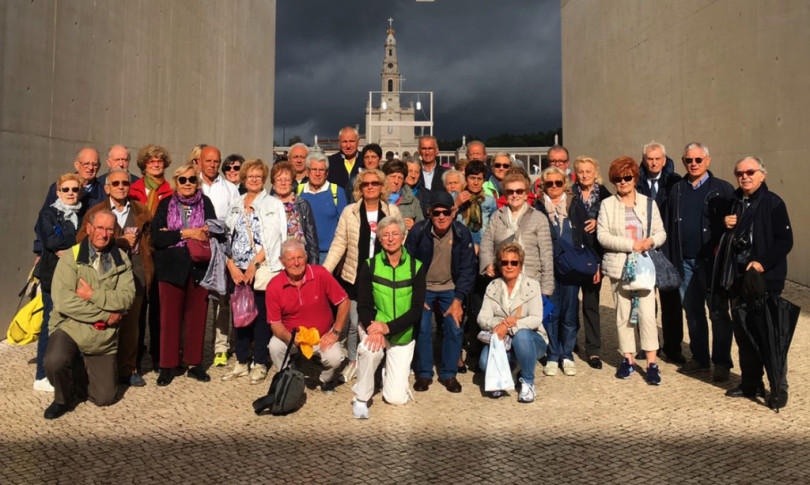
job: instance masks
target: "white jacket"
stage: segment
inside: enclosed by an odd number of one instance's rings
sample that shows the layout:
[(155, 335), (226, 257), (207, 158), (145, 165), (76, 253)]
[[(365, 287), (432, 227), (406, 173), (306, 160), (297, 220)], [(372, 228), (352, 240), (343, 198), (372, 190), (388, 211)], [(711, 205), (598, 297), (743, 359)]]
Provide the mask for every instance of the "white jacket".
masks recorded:
[[(256, 197), (250, 206), (258, 216), (261, 229), (261, 235), (262, 247), (265, 252), (266, 263), (272, 272), (279, 272), (284, 269), (279, 259), (281, 255), (281, 245), (287, 238), (287, 221), (283, 203), (275, 197), (271, 196), (263, 189)], [(237, 203), (232, 205), (225, 219), (228, 235), (232, 235), (236, 225), (239, 221), (239, 217), (244, 211), (244, 201), (247, 194), (242, 194), (239, 198)]]
[[(626, 237), (625, 206), (617, 194), (602, 201), (598, 217), (597, 236), (598, 241), (605, 251), (603, 256), (602, 269), (603, 274), (614, 279), (620, 279), (627, 255), (633, 251), (634, 240)], [(652, 237), (654, 243), (653, 247), (657, 248), (663, 245), (666, 239), (666, 235), (656, 202), (652, 204), (653, 211), (651, 229), (651, 235), (647, 233), (647, 203), (648, 197), (636, 192), (635, 206), (633, 211), (641, 223), (644, 239)]]

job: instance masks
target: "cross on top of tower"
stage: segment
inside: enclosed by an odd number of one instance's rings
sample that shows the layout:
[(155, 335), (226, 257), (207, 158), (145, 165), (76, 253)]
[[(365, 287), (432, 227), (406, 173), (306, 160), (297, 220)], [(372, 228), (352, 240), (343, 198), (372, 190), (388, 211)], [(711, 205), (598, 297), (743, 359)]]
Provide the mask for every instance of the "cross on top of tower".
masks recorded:
[(393, 33), (393, 28), (392, 26), (393, 22), (393, 18), (389, 17), (388, 19), (389, 25), (388, 33)]

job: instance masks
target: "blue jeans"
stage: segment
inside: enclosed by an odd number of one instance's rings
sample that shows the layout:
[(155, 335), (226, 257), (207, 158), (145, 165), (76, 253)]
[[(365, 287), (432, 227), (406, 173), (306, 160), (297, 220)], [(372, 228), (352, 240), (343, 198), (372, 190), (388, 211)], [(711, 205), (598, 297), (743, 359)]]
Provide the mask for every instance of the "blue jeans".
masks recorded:
[[(449, 290), (437, 292), (426, 290), (425, 304), (431, 309), (423, 309), (422, 317), (416, 339), (416, 352), (414, 369), (417, 377), (432, 378), (434, 361), (433, 357), (432, 322), (433, 313), (432, 308), (434, 301), (438, 303), (442, 314), (446, 313), (454, 299), (454, 290)], [(463, 328), (461, 326), (457, 326), (452, 316), (448, 315), (441, 317), (441, 323), (444, 334), (442, 345), (441, 363), (438, 369), (438, 375), (441, 380), (456, 376), (458, 360), (461, 353)]]
[[(527, 329), (519, 329), (512, 338), (512, 347), (507, 353), (510, 362), (516, 360), (520, 368), (520, 373), (519, 375), (523, 382), (530, 385), (534, 383), (535, 367), (538, 359), (545, 355), (547, 347), (545, 340), (536, 331)], [(485, 345), (479, 359), (479, 368), (486, 372), (489, 350), (489, 345)]]
[(708, 283), (710, 279), (710, 268), (707, 262), (699, 259), (684, 259), (682, 265), (684, 272), (684, 280), (680, 288), (680, 295), (687, 320), (687, 324), (690, 340), (690, 350), (694, 359), (704, 367), (710, 364), (708, 323), (704, 304), (708, 305), (713, 337), (711, 356), (711, 361), (717, 366), (732, 368), (731, 347), (733, 336), (733, 328), (730, 316), (727, 298), (721, 295), (710, 295)]
[(555, 280), (555, 290), (551, 297), (554, 308), (550, 316), (546, 321), (546, 331), (549, 337), (548, 352), (548, 362), (559, 362), (560, 358), (564, 359), (573, 360), (573, 349), (576, 343), (576, 339), (579, 326), (578, 316), (579, 292), (579, 285), (563, 284)]
[(46, 375), (43, 363), (49, 340), (49, 325), (50, 315), (53, 309), (53, 301), (50, 293), (48, 292), (42, 291), (43, 311), (43, 317), (42, 324), (37, 343), (36, 372), (36, 378), (37, 380), (45, 378)]

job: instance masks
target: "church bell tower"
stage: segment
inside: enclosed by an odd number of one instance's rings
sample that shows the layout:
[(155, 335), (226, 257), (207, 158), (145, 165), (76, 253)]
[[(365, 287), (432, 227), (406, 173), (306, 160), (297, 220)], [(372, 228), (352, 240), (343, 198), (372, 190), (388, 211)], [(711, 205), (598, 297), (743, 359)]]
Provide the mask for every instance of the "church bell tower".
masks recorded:
[(399, 107), (399, 94), (401, 87), (401, 77), (397, 60), (396, 41), (392, 25), (393, 19), (389, 18), (389, 27), (384, 45), (385, 50), (381, 78), (382, 85), (381, 90), (383, 94), (382, 98), (386, 101), (389, 107)]

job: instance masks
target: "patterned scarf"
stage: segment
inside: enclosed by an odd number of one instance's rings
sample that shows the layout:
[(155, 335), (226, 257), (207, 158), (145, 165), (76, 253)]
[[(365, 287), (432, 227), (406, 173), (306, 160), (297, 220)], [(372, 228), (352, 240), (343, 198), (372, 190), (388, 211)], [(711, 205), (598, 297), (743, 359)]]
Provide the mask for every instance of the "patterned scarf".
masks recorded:
[[(167, 223), (167, 229), (174, 231), (178, 231), (187, 228), (199, 228), (204, 226), (204, 209), (202, 199), (202, 191), (198, 190), (189, 198), (181, 197), (176, 191), (172, 196), (168, 206)], [(186, 240), (182, 239), (177, 243), (171, 247), (183, 247), (187, 245)], [(183, 206), (189, 206), (192, 211), (186, 221), (185, 210)]]
[(65, 219), (73, 224), (74, 228), (78, 228), (78, 217), (77, 212), (82, 208), (82, 203), (78, 202), (74, 205), (68, 205), (64, 203), (61, 199), (57, 199), (51, 206), (64, 214)]
[(165, 182), (164, 178), (157, 179), (145, 174), (143, 178), (145, 187), (149, 192), (146, 205), (151, 214), (154, 216), (159, 202), (158, 193), (158, 188)]
[(462, 210), (462, 214), (465, 224), (471, 232), (475, 233), (481, 230), (483, 223), (482, 211), (481, 206), (485, 199), (485, 193), (482, 191), (477, 194), (470, 193), (471, 197), (465, 205), (465, 208)]
[(304, 233), (300, 223), (300, 216), (295, 206), (294, 200), (290, 202), (283, 202), (285, 210), (287, 222), (287, 237), (303, 241), (304, 239)]
[(586, 208), (589, 209), (595, 204), (599, 201), (600, 189), (598, 183), (593, 183), (591, 187), (591, 191), (587, 200), (582, 196), (582, 190), (580, 184), (573, 184), (573, 193), (579, 197), (581, 201), (585, 204)]

